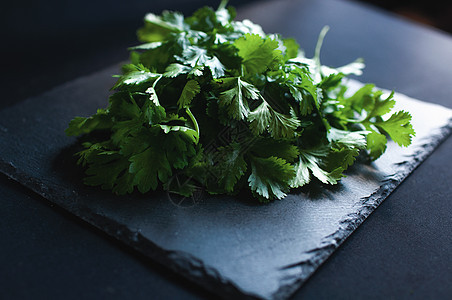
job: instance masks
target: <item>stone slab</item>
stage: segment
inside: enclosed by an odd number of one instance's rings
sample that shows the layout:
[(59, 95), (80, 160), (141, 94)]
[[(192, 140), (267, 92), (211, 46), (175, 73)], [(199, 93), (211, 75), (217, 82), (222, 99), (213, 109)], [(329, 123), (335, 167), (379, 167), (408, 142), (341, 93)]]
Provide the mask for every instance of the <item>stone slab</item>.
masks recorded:
[[(53, 202), (155, 260), (182, 274), (196, 283), (224, 297), (283, 299), (289, 297), (405, 178), (450, 134), (452, 123), (452, 111), (443, 107), (419, 101), (400, 94), (396, 95), (399, 108), (411, 111), (417, 135), (410, 147), (402, 149), (390, 143), (385, 155), (372, 164), (360, 163), (351, 168), (339, 185), (332, 187), (312, 184), (289, 195), (285, 199), (265, 205), (259, 205), (249, 200), (224, 196), (215, 197), (200, 193), (190, 200), (159, 192), (144, 195), (114, 196), (110, 192), (84, 186), (81, 182), (82, 172), (75, 164), (73, 155), (77, 139), (64, 136), (64, 128), (75, 115), (88, 116), (107, 104), (108, 91), (115, 79), (110, 76), (118, 72), (118, 65), (70, 82), (41, 95), (0, 111), (0, 171)], [(355, 87), (360, 83), (350, 82)]]

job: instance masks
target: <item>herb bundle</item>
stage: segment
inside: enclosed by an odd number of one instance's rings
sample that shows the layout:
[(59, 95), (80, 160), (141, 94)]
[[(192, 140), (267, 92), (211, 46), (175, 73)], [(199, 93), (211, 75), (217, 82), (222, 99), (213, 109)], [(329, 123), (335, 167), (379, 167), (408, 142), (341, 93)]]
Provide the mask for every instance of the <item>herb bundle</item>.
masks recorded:
[(359, 75), (364, 64), (359, 60), (340, 68), (330, 68), (321, 65), (319, 58), (320, 45), (326, 31), (322, 31), (314, 58), (306, 58), (296, 41), (276, 34), (265, 34), (259, 26), (247, 20), (234, 22), (235, 10), (223, 1), (216, 10), (205, 6), (186, 19), (181, 13), (164, 11), (161, 16), (146, 14), (144, 26), (138, 30), (138, 38), (144, 44), (131, 48), (131, 62), (122, 67), (123, 75), (119, 76), (106, 109), (100, 109), (92, 117), (74, 117), (65, 133), (72, 136), (84, 136), (83, 150), (78, 153), (78, 163), (86, 167), (85, 184), (111, 190), (117, 194), (131, 193), (136, 189), (143, 193), (160, 188), (189, 197), (199, 186), (212, 194), (235, 194), (247, 187), (260, 202), (283, 198), (290, 189), (304, 186), (314, 178), (326, 184), (336, 184), (348, 167), (353, 164), (362, 149), (373, 159), (377, 159), (385, 152), (388, 136), (400, 146), (409, 146), (414, 133), (409, 112), (401, 111), (389, 114), (395, 103), (393, 93), (386, 97), (372, 85), (365, 85), (351, 96), (347, 94), (346, 77), (351, 74)]

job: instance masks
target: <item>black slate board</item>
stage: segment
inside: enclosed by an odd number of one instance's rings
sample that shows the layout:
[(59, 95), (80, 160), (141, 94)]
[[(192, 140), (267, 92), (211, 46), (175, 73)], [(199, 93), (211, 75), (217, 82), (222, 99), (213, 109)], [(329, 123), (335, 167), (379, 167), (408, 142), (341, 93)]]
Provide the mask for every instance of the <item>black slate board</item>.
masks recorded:
[(246, 200), (227, 197), (214, 197), (202, 194), (195, 199), (182, 199), (163, 193), (117, 197), (107, 192), (81, 185), (82, 172), (74, 165), (73, 153), (76, 140), (65, 136), (64, 131), (70, 119), (77, 115), (88, 116), (98, 108), (106, 106), (108, 91), (115, 80), (110, 76), (118, 72), (118, 67), (114, 66), (98, 73), (78, 79), (14, 106), (0, 111), (0, 171), (57, 204), (148, 256), (182, 274), (197, 283), (225, 297), (236, 296), (274, 299), (289, 297), (345, 239), (396, 187), (450, 133), (452, 110), (422, 102), (397, 94), (400, 107), (413, 113), (413, 121), (417, 134), (412, 146), (402, 149), (391, 144), (383, 157), (371, 164), (361, 163), (353, 167), (339, 185), (330, 188), (314, 184), (268, 205), (258, 205)]

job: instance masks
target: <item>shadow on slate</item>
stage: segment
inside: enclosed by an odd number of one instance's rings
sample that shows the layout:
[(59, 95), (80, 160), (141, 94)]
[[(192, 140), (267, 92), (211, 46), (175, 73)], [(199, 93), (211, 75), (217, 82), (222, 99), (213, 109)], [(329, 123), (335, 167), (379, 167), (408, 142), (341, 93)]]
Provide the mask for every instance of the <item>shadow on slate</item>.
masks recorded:
[[(225, 196), (210, 196), (200, 192), (195, 199), (184, 199), (160, 191), (142, 195), (136, 193), (128, 196), (120, 197), (97, 188), (87, 187), (82, 184), (82, 171), (76, 167), (72, 153), (77, 150), (77, 139), (65, 136), (64, 130), (75, 115), (86, 116), (107, 105), (108, 91), (115, 81), (111, 76), (120, 70), (117, 65), (97, 73), (72, 81), (41, 95), (0, 111), (0, 171), (53, 202), (148, 256), (210, 290), (226, 297), (278, 299), (289, 297), (345, 239), (396, 187), (450, 133), (452, 110), (426, 103), (397, 94), (399, 108), (411, 111), (417, 135), (410, 147), (402, 149), (391, 143), (382, 158), (371, 164), (363, 161), (351, 168), (339, 185), (331, 187), (315, 184), (295, 191), (284, 199), (265, 205), (258, 205), (249, 200)], [(351, 82), (356, 89), (359, 83)], [(183, 200), (190, 201), (178, 205)]]

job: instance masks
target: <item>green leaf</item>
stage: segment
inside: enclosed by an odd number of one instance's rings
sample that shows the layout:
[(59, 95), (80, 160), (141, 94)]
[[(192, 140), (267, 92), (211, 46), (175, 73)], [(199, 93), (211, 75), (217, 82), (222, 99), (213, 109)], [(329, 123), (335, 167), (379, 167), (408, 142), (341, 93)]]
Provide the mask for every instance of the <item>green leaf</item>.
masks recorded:
[(260, 94), (259, 90), (252, 84), (247, 82), (243, 80), (239, 77), (237, 82), (240, 87), (243, 94), (246, 98), (250, 99), (255, 100), (259, 98)]
[(146, 71), (140, 70), (142, 71), (133, 71), (125, 74), (121, 76), (112, 89), (118, 89), (130, 86), (135, 86), (139, 85), (143, 83), (148, 83), (153, 81), (160, 77), (160, 74), (158, 74)]
[(151, 190), (156, 190), (159, 181), (165, 183), (172, 174), (172, 170), (164, 152), (160, 151), (155, 147), (151, 146), (144, 151), (130, 157), (130, 163), (129, 172), (135, 175), (133, 182), (141, 193), (145, 193)]
[(234, 45), (238, 50), (238, 55), (242, 58), (244, 67), (247, 73), (254, 74), (258, 74), (266, 71), (278, 56), (281, 56), (281, 51), (275, 49), (279, 46), (277, 41), (269, 38), (264, 38), (256, 34), (244, 34), (246, 35), (234, 41)]
[(326, 184), (336, 184), (348, 167), (354, 163), (360, 151), (366, 149), (370, 158), (376, 159), (384, 153), (389, 136), (400, 146), (410, 145), (414, 132), (411, 123), (411, 116), (406, 112), (391, 113), (395, 103), (394, 92), (387, 96), (372, 84), (366, 85), (350, 96), (347, 76), (360, 74), (364, 65), (360, 59), (337, 69), (320, 64), (320, 49), (328, 27), (324, 28), (320, 35), (313, 58), (307, 58), (295, 39), (284, 39), (278, 34), (266, 34), (259, 25), (248, 20), (234, 21), (235, 10), (222, 0), (218, 8), (202, 7), (186, 18), (181, 13), (165, 11), (160, 15), (148, 14), (137, 34), (142, 44), (130, 48), (130, 61), (122, 66), (122, 74), (113, 86), (108, 106), (89, 117), (75, 117), (66, 128), (66, 135), (83, 135), (83, 150), (77, 153), (79, 164), (86, 168), (86, 183), (108, 189), (118, 194), (132, 193), (136, 188), (143, 193), (161, 188), (189, 197), (198, 188), (204, 188), (211, 194), (238, 194), (242, 188), (248, 188), (260, 202), (283, 198), (290, 189), (305, 185), (315, 178)]
[(375, 126), (382, 129), (389, 134), (392, 140), (396, 142), (400, 146), (407, 146), (411, 144), (411, 140), (415, 133), (413, 128), (410, 122), (412, 117), (408, 112), (402, 111), (393, 114), (388, 120), (375, 123)]
[(224, 76), (225, 72), (225, 67), (216, 56), (215, 58), (215, 56), (210, 59), (208, 59), (205, 63), (206, 66), (211, 70), (212, 76), (214, 79)]
[(186, 83), (186, 84), (183, 89), (180, 97), (177, 103), (178, 103), (179, 109), (185, 108), (185, 107), (189, 106), (194, 97), (200, 92), (200, 87), (197, 81), (195, 80), (191, 80)]
[[(304, 90), (310, 94), (314, 100), (315, 101), (317, 101), (317, 88), (314, 84), (312, 78), (308, 75), (304, 69), (300, 68), (295, 68), (292, 75), (296, 75), (292, 78), (294, 85), (294, 87)], [(294, 98), (300, 101), (302, 100), (297, 98), (299, 97)]]
[(235, 11), (230, 9), (231, 8), (226, 8), (227, 0), (223, 0), (218, 8), (215, 12), (216, 19), (217, 19), (219, 23), (223, 26), (227, 26), (233, 19), (235, 15)]
[(78, 136), (90, 133), (96, 130), (102, 130), (111, 128), (112, 122), (111, 117), (103, 110), (98, 110), (97, 114), (94, 115), (88, 118), (80, 117), (76, 117), (70, 121), (68, 127), (65, 131), (66, 135), (71, 136)]
[(272, 118), (272, 113), (271, 115), (270, 110), (267, 103), (264, 101), (254, 110), (249, 113), (248, 117), (248, 121), (250, 121), (250, 129), (255, 135), (259, 135), (261, 134), (269, 128), (270, 122)]
[(265, 138), (259, 138), (254, 141), (252, 145), (250, 150), (254, 156), (262, 157), (267, 158), (272, 156), (281, 158), (288, 162), (293, 162), (297, 159), (299, 155), (299, 151), (297, 146), (293, 144), (288, 140), (281, 140), (283, 139), (276, 140), (270, 137)]
[(195, 143), (197, 143), (199, 139), (199, 135), (196, 130), (190, 128), (185, 126), (173, 126), (161, 124), (159, 126), (163, 131), (166, 134), (172, 131), (175, 132), (181, 132), (185, 134), (188, 137)]
[(373, 90), (375, 86), (372, 84), (366, 84), (352, 95), (352, 96), (346, 99), (341, 102), (346, 108), (351, 109), (359, 113), (360, 113), (365, 109), (373, 106), (374, 102), (375, 102), (373, 96)]
[(273, 199), (280, 199), (286, 196), (289, 187), (287, 183), (292, 180), (295, 174), (292, 166), (283, 159), (272, 156), (268, 158), (251, 157), (251, 174), (248, 179), (249, 185), (253, 192), (260, 196), (260, 199), (263, 203)]
[(327, 90), (335, 88), (339, 85), (345, 76), (343, 73), (334, 73), (322, 78), (322, 81), (318, 84), (319, 88)]
[(294, 99), (300, 102), (300, 113), (304, 116), (311, 114), (314, 108), (319, 109), (318, 96), (317, 88), (314, 84), (310, 76), (306, 74), (304, 69), (297, 67), (290, 72), (289, 77), (289, 82), (286, 82), (286, 86), (288, 87), (290, 92)]
[(143, 128), (143, 121), (140, 119), (132, 119), (130, 120), (129, 120), (117, 122), (112, 127), (112, 133), (110, 138), (112, 142), (116, 145), (120, 145), (124, 144), (124, 143), (128, 137), (134, 134), (139, 131)]
[(135, 100), (131, 94), (127, 91), (121, 92), (116, 93), (109, 97), (109, 101), (110, 105), (108, 109), (109, 113), (114, 117), (116, 121), (127, 120), (137, 118), (139, 118), (141, 111), (140, 107), (137, 104)]
[[(297, 176), (291, 181), (290, 186), (294, 188), (300, 187), (310, 182), (311, 178), (310, 174), (315, 177), (323, 183), (328, 184), (336, 184), (341, 177), (343, 177), (342, 173), (344, 169), (340, 167), (333, 170), (334, 171), (328, 172), (320, 166), (326, 162), (323, 161), (327, 159), (328, 153), (327, 149), (308, 150), (300, 151), (299, 162), (295, 166)], [(307, 170), (311, 171), (308, 174)]]
[(362, 69), (366, 66), (364, 65), (364, 61), (362, 58), (358, 58), (353, 62), (343, 66), (336, 69), (336, 71), (345, 75), (351, 75), (351, 74), (359, 76), (362, 75)]
[(182, 53), (182, 57), (178, 57), (179, 60), (184, 63), (188, 64), (193, 67), (200, 65), (204, 65), (210, 58), (207, 54), (207, 50), (197, 46), (188, 46), (188, 47), (184, 49)]
[(279, 113), (275, 111), (271, 111), (272, 116), (269, 127), (269, 131), (272, 137), (277, 138), (292, 138), (295, 136), (295, 132), (298, 127), (301, 123), (297, 118)]
[(335, 149), (329, 154), (327, 163), (328, 163), (327, 167), (335, 169), (339, 168), (344, 171), (355, 162), (356, 158), (359, 154), (360, 149), (356, 148), (349, 148), (343, 147), (345, 148)]
[(173, 55), (171, 54), (171, 50), (172, 46), (168, 43), (164, 43), (162, 46), (152, 49), (150, 49), (140, 54), (139, 59), (139, 63), (141, 64), (153, 72), (159, 73), (163, 73), (166, 68), (170, 63), (174, 62)]
[(166, 133), (162, 140), (161, 145), (165, 152), (169, 163), (173, 168), (178, 169), (183, 169), (189, 165), (191, 158), (195, 156), (196, 152), (195, 145), (197, 141), (192, 135), (197, 133), (189, 128), (179, 129), (172, 128), (172, 130)]
[(291, 38), (285, 38), (287, 39), (283, 39), (283, 43), (286, 48), (286, 50), (284, 54), (285, 60), (288, 60), (294, 58), (298, 56), (300, 47), (296, 40)]
[(248, 119), (250, 122), (250, 130), (256, 135), (260, 135), (265, 130), (269, 132), (272, 137), (277, 138), (294, 138), (296, 129), (301, 125), (301, 121), (295, 117), (282, 114), (273, 110), (267, 102), (263, 101), (256, 109), (249, 114)]
[(171, 36), (171, 33), (175, 33), (182, 32), (186, 28), (183, 21), (183, 17), (181, 14), (174, 12), (165, 12), (161, 17), (154, 14), (150, 13), (145, 16), (145, 26), (138, 30), (137, 35), (140, 41), (145, 42), (156, 42), (163, 41), (167, 39)]
[(190, 67), (180, 64), (176, 63), (172, 63), (174, 64), (171, 64), (167, 67), (163, 76), (173, 78), (178, 76), (182, 74), (186, 74), (192, 70)]
[(232, 144), (218, 149), (219, 151), (216, 157), (215, 167), (216, 169), (218, 185), (227, 192), (230, 193), (234, 191), (235, 186), (237, 182), (245, 173), (247, 169), (247, 164), (244, 159), (243, 155), (243, 151), (239, 143), (233, 143)]
[(291, 188), (296, 188), (301, 187), (309, 183), (311, 179), (309, 171), (308, 164), (304, 163), (302, 159), (300, 158), (298, 162), (294, 165), (295, 175), (289, 183)]
[(195, 11), (192, 16), (187, 18), (186, 21), (190, 26), (191, 29), (194, 30), (208, 32), (212, 31), (215, 28), (222, 27), (221, 23), (217, 18), (216, 12), (210, 7), (206, 6)]
[(161, 42), (149, 42), (151, 43), (146, 43), (132, 47), (129, 48), (129, 50), (148, 50), (155, 49), (159, 47), (164, 43)]
[(154, 90), (149, 96), (149, 98), (145, 100), (142, 109), (142, 115), (144, 119), (144, 121), (150, 125), (153, 125), (158, 124), (167, 118), (167, 116), (166, 111), (164, 107), (160, 105), (156, 94)]
[(377, 93), (374, 97), (374, 105), (367, 118), (369, 119), (373, 117), (380, 116), (382, 116), (390, 112), (392, 108), (393, 108), (395, 104), (395, 100), (393, 99), (394, 93), (395, 92), (391, 92), (391, 93), (386, 99), (382, 100), (381, 99), (381, 93)]
[[(101, 186), (102, 189), (113, 189), (119, 184), (118, 179), (125, 173), (126, 173), (129, 166), (127, 159), (120, 155), (116, 152), (102, 152), (95, 155), (89, 163), (89, 167), (86, 171), (87, 176), (84, 181), (85, 184), (92, 186)], [(123, 190), (130, 191), (129, 187), (118, 187), (118, 192)]]
[(381, 156), (384, 152), (386, 149), (387, 139), (385, 135), (372, 131), (374, 132), (370, 132), (367, 136), (367, 148), (369, 151), (370, 159), (375, 160)]
[(157, 93), (154, 87), (148, 87), (150, 88), (146, 89), (145, 93), (148, 94), (148, 99), (156, 106), (161, 106), (159, 101)]
[(232, 86), (231, 88), (225, 91), (221, 92), (219, 99), (219, 104), (221, 108), (226, 108), (229, 116), (237, 120), (241, 120), (246, 118), (250, 111), (246, 98), (253, 99), (258, 99), (259, 91), (251, 84), (244, 81), (239, 77), (235, 78), (226, 78), (222, 80), (223, 84), (227, 86)]
[(336, 144), (350, 149), (352, 148), (365, 149), (366, 147), (366, 134), (368, 134), (368, 131), (350, 131), (342, 130), (334, 128), (330, 128), (327, 134), (328, 140)]

